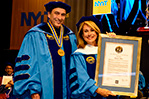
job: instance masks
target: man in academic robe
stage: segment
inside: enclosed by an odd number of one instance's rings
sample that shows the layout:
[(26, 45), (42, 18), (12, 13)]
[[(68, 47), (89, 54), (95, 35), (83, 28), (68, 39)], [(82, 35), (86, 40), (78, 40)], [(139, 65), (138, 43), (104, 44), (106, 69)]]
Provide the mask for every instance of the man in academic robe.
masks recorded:
[(64, 21), (67, 13), (71, 12), (71, 7), (68, 5), (62, 2), (53, 2), (46, 3), (45, 7), (48, 13), (48, 22), (46, 23), (42, 23), (36, 26), (29, 30), (25, 36), (18, 54), (16, 61), (14, 79), (15, 80), (14, 85), (14, 93), (18, 98), (25, 99), (31, 99), (29, 98), (36, 99), (69, 99), (69, 92), (70, 94), (69, 87), (69, 82), (68, 78), (70, 61), (70, 54), (77, 48), (76, 43), (76, 39), (75, 35), (69, 28), (64, 25), (63, 24)]

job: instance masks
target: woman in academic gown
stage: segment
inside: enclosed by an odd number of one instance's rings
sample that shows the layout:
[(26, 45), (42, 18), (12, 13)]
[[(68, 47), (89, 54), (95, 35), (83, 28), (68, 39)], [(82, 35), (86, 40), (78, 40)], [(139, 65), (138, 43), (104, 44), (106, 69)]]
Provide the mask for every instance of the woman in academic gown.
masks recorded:
[[(115, 99), (119, 98), (110, 91), (109, 90), (100, 88), (95, 85), (95, 80), (94, 82), (96, 63), (97, 56), (97, 52), (98, 46), (97, 48), (98, 37), (101, 32), (102, 28), (100, 22), (93, 16), (89, 16), (87, 17), (82, 17), (77, 24), (78, 31), (77, 36), (77, 43), (78, 49), (72, 54), (71, 59), (70, 70), (70, 74), (69, 78), (70, 80), (71, 98), (76, 99), (104, 99), (104, 97), (108, 97), (110, 99)], [(114, 36), (116, 35), (113, 33), (108, 33), (109, 35)]]

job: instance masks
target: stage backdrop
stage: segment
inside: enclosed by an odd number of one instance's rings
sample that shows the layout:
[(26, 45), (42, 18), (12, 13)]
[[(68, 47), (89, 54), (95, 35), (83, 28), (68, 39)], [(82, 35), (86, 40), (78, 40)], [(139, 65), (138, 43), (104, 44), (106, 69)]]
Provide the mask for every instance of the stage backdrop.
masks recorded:
[[(13, 0), (12, 7), (12, 12), (11, 29), (11, 34), (10, 45), (10, 49), (17, 50), (20, 48), (22, 41), (24, 37), (24, 36), (29, 29), (35, 25), (40, 23), (42, 22), (46, 22), (47, 20), (47, 13), (44, 7), (44, 4), (48, 3), (50, 1), (57, 1), (55, 0)], [(59, 1), (65, 2), (65, 0), (56, 0)]]

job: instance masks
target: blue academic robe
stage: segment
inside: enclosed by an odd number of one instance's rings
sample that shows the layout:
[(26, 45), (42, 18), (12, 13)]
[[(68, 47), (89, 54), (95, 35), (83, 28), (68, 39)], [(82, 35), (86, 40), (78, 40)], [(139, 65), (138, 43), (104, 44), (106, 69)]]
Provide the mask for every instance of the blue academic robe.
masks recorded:
[(47, 24), (48, 23), (42, 23), (38, 25), (29, 30), (25, 36), (18, 54), (16, 61), (14, 79), (15, 80), (13, 93), (19, 98), (26, 99), (30, 99), (31, 97), (30, 96), (35, 93), (39, 93), (41, 97), (41, 99), (69, 99), (69, 92), (70, 94), (69, 87), (69, 82), (68, 78), (70, 62), (70, 54), (74, 51), (75, 51), (77, 47), (76, 44), (76, 39), (75, 35), (70, 29), (63, 25), (64, 27), (64, 32), (62, 49), (65, 51), (65, 55), (61, 57), (61, 56), (58, 55), (57, 51), (59, 48), (56, 43), (54, 39), (53, 35), (50, 29)]
[(143, 90), (141, 89), (145, 88), (146, 84), (145, 79), (141, 71), (139, 73), (139, 79), (138, 90)]
[[(70, 74), (69, 78), (70, 80), (71, 97), (71, 98), (76, 99), (108, 99), (106, 98), (105, 98), (95, 92), (98, 87), (95, 84), (94, 78), (95, 76), (96, 61), (97, 57), (97, 47), (93, 47), (93, 46), (88, 45), (84, 48), (86, 49), (78, 49), (73, 53), (71, 57)], [(118, 99), (118, 97), (114, 97), (110, 96), (107, 98), (112, 99)]]

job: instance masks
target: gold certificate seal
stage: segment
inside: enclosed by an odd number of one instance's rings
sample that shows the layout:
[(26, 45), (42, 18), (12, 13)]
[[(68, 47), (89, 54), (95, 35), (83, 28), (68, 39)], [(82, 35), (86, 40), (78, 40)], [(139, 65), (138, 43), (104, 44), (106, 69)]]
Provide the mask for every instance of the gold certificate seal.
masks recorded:
[(119, 53), (123, 52), (123, 48), (121, 46), (117, 46), (115, 49), (116, 52)]

